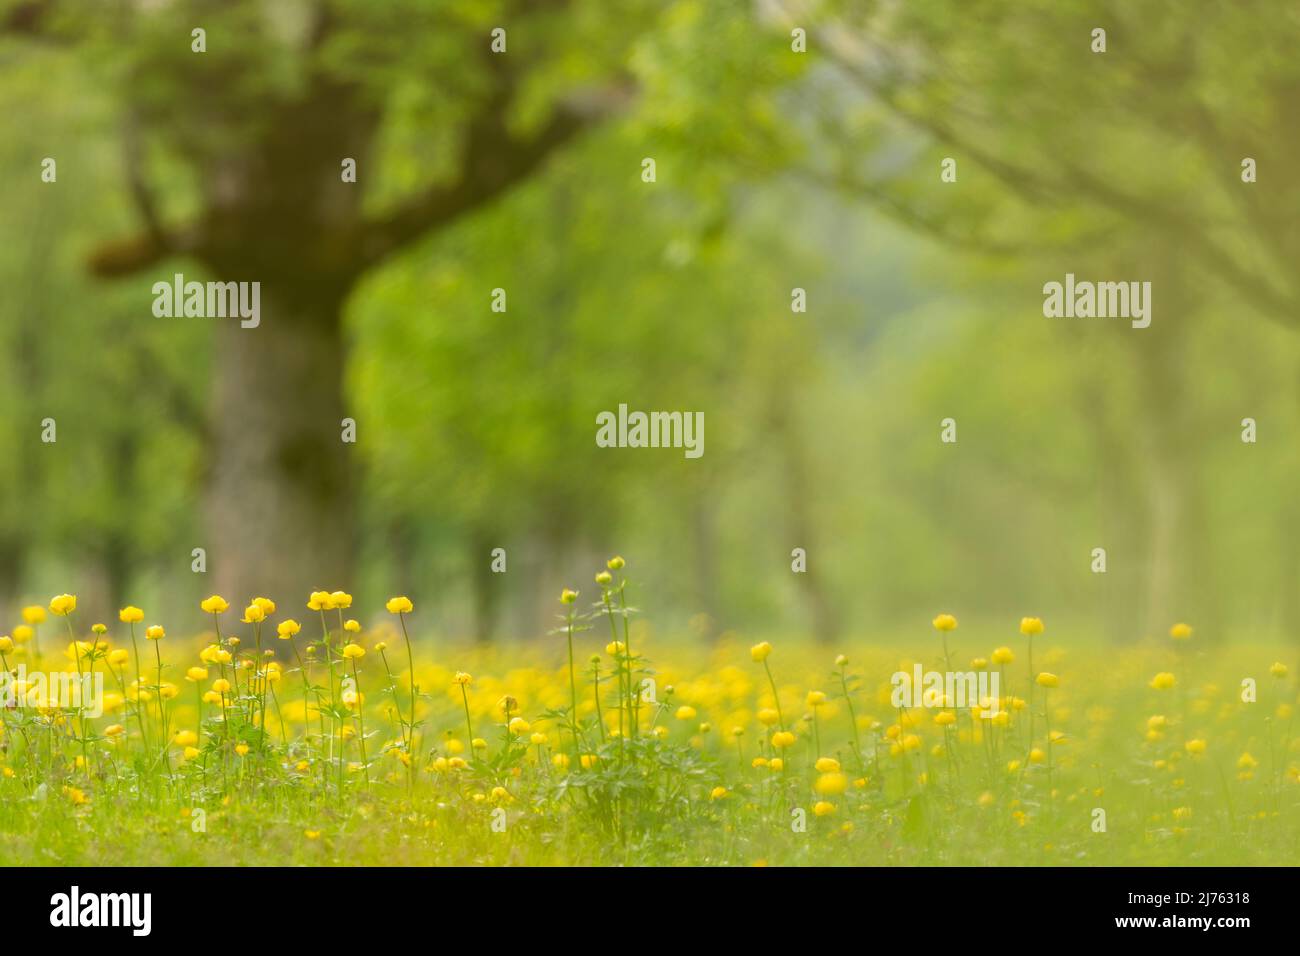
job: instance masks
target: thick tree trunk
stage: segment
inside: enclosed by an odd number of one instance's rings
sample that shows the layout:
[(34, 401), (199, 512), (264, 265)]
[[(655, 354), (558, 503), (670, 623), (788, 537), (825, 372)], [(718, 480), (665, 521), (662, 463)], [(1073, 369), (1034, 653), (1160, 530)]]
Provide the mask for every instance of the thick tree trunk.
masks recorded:
[(492, 547), (502, 538), (480, 525), (472, 530), (469, 536), (469, 566), (473, 608), (472, 624), (475, 641), (480, 644), (488, 644), (495, 635), (499, 606), (500, 576), (491, 570), (490, 554)]
[(27, 542), (17, 535), (5, 534), (0, 536), (0, 616), (0, 620), (9, 621), (18, 620), (21, 590), (23, 583), (27, 552)]
[(345, 412), (342, 391), (344, 357), (340, 319), (341, 298), (277, 292), (275, 281), (262, 284), (261, 321), (257, 328), (242, 328), (238, 320), (223, 320), (216, 334), (212, 431), (214, 437), (208, 506), (208, 570), (213, 589), (240, 607), (252, 596), (264, 595), (282, 604), (288, 613), (300, 612), (311, 589), (350, 589), (354, 543), (352, 481), (354, 445), (342, 441)]
[(1220, 640), (1219, 615), (1222, 600), (1214, 571), (1215, 554), (1209, 545), (1204, 480), (1195, 452), (1201, 432), (1189, 403), (1186, 342), (1198, 318), (1196, 303), (1181, 291), (1189, 287), (1181, 268), (1161, 261), (1152, 265), (1154, 287), (1164, 290), (1162, 303), (1169, 320), (1144, 331), (1134, 350), (1146, 422), (1148, 454), (1147, 501), (1149, 528), (1145, 632), (1163, 637), (1170, 625), (1180, 620), (1196, 625), (1206, 643)]
[(782, 408), (776, 414), (774, 429), (779, 440), (786, 501), (786, 540), (779, 554), (781, 560), (788, 565), (793, 547), (803, 548), (808, 557), (809, 569), (794, 574), (795, 580), (805, 599), (809, 616), (809, 627), (814, 638), (820, 643), (829, 644), (838, 636), (840, 625), (835, 605), (828, 592), (824, 558), (811, 509), (814, 492), (809, 477), (809, 466), (804, 436), (800, 423), (793, 414)]

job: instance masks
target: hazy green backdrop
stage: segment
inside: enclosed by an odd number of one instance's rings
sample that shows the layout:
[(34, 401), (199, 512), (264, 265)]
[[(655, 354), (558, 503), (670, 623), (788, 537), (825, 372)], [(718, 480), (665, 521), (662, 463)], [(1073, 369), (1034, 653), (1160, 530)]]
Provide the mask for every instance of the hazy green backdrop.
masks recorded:
[[(621, 552), (658, 625), (710, 638), (728, 630), (867, 636), (947, 610), (978, 621), (1039, 614), (1061, 633), (1135, 640), (1185, 618), (1210, 639), (1293, 631), (1300, 609), (1300, 411), (1299, 156), (1300, 11), (1277, 3), (1111, 5), (1070, 0), (857, 2), (417, 2), (413, 0), (59, 3), (0, 2), (0, 210), (0, 632), (22, 604), (76, 590), (89, 620), (129, 602), (184, 616), (202, 594), (229, 587), (296, 604), (295, 587), (349, 588), (376, 611), (389, 593), (411, 593), (428, 628), (483, 637), (542, 634), (561, 585), (584, 586), (598, 558)], [(172, 276), (264, 281), (262, 328), (241, 331), (231, 320), (153, 317), (150, 286)], [(705, 454), (595, 447), (595, 415), (619, 406), (705, 412)], [(1044, 318), (1042, 286), (1070, 272), (1085, 279), (1153, 282), (1153, 322)], [(357, 420), (356, 446), (338, 441), (340, 416)], [(358, 183), (338, 181), (343, 156), (358, 158)], [(808, 574), (790, 572), (794, 547), (808, 549)], [(208, 549), (208, 574), (190, 571), (194, 547)], [(495, 26), (507, 29), (507, 53), (488, 51)], [(507, 550), (507, 574), (488, 570), (495, 547)], [(42, 158), (57, 159), (57, 183), (41, 182)], [(952, 417), (959, 441), (940, 443), (940, 421)], [(1107, 549), (1107, 574), (1090, 571), (1095, 547)], [(943, 158), (957, 159), (957, 182), (940, 181)], [(192, 28), (207, 30), (207, 52), (191, 52)], [(508, 312), (490, 310), (492, 289), (507, 290)], [(807, 290), (807, 313), (791, 312), (793, 288)], [(44, 418), (57, 420), (57, 443), (40, 441)], [(1245, 417), (1257, 420), (1258, 442), (1240, 440)], [(1257, 161), (1258, 182), (1242, 182), (1243, 158)]]

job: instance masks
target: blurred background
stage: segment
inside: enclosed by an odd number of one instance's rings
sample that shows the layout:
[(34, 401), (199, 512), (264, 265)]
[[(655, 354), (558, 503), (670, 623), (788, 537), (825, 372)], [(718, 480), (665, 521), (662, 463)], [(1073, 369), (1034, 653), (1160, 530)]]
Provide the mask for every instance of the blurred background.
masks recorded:
[[(535, 637), (550, 626), (560, 586), (586, 587), (603, 558), (619, 552), (653, 625), (707, 641), (731, 631), (865, 638), (949, 612), (976, 617), (1039, 615), (1068, 633), (1129, 642), (1187, 619), (1210, 641), (1293, 632), (1300, 613), (1300, 237), (1299, 8), (1264, 0), (1231, 3), (921, 0), (800, 3), (777, 0), (114, 0), (0, 0), (0, 211), (0, 622), (15, 623), (20, 606), (73, 590), (90, 621), (133, 602), (181, 630), (204, 594), (269, 595), (291, 610), (314, 588), (351, 590), (363, 612), (410, 593), (427, 629), (480, 640)], [(703, 411), (706, 454), (595, 447), (595, 416), (624, 402), (633, 409)], [(1042, 286), (1070, 272), (1082, 279), (1152, 282), (1153, 322), (1044, 318)], [(151, 285), (180, 273), (190, 280), (261, 281), (261, 326), (242, 330), (234, 319), (154, 317)], [(807, 574), (791, 573), (791, 549), (807, 549)], [(940, 443), (940, 422), (956, 419), (958, 443)], [(356, 420), (356, 444), (340, 441), (342, 418)], [(507, 573), (491, 572), (492, 549), (506, 549)], [(1258, 442), (1240, 440), (1245, 417), (1258, 421)], [(1107, 549), (1107, 574), (1091, 572), (1096, 547)], [(792, 289), (806, 290), (807, 312), (791, 311)], [(41, 181), (44, 158), (57, 160), (57, 182)], [(45, 418), (57, 422), (57, 442), (40, 441)], [(192, 571), (193, 548), (206, 549), (206, 573)], [(956, 159), (956, 182), (939, 178), (946, 157)]]

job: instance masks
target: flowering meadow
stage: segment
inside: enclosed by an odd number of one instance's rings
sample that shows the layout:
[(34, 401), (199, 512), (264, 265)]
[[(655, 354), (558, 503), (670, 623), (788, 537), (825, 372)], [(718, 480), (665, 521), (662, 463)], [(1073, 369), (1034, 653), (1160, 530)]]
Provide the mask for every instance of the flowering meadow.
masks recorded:
[[(651, 635), (631, 604), (624, 559), (615, 557), (582, 590), (563, 589), (549, 638), (510, 648), (443, 650), (421, 637), (419, 600), (393, 596), (375, 628), (357, 622), (365, 612), (349, 593), (319, 591), (292, 605), (256, 596), (242, 610), (216, 594), (197, 607), (183, 637), (129, 605), (111, 626), (80, 619), (74, 594), (29, 607), (0, 644), (6, 683), (0, 758), (0, 861), (7, 865), (374, 865), (1295, 864), (1300, 857), (1300, 743), (1295, 734), (1296, 686), (1280, 645), (1206, 650), (1191, 626), (1176, 623), (1165, 638), (1120, 648), (1056, 640), (1038, 617), (1007, 622), (1002, 642), (974, 647), (952, 613), (941, 613), (912, 635), (839, 649), (797, 640), (692, 646)], [(894, 676), (921, 667), (997, 676), (998, 693), (971, 700), (900, 698)], [(66, 700), (57, 687), (84, 689)]]

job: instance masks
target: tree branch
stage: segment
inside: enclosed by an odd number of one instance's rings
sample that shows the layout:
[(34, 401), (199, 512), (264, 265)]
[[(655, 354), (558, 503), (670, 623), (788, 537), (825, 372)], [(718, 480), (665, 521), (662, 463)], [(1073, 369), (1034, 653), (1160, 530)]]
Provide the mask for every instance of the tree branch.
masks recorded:
[(167, 230), (162, 224), (153, 195), (145, 178), (142, 146), (136, 116), (129, 112), (123, 124), (122, 140), (125, 171), (129, 192), (143, 225), (143, 231), (136, 236), (106, 243), (95, 249), (88, 258), (88, 268), (92, 274), (102, 278), (112, 278), (132, 274), (174, 255), (192, 252), (196, 246), (196, 231), (192, 229), (176, 232)]
[(14, 34), (42, 40), (53, 40), (54, 36), (49, 31), (49, 20), (54, 12), (54, 0), (24, 0), (0, 15), (0, 32)]
[(141, 234), (104, 243), (94, 249), (87, 258), (87, 266), (92, 275), (102, 278), (116, 278), (136, 273), (173, 255), (173, 244), (169, 241), (160, 244), (156, 237), (148, 233)]
[(430, 230), (445, 226), (468, 212), (488, 204), (539, 168), (546, 159), (587, 129), (624, 108), (631, 96), (628, 87), (617, 87), (575, 95), (556, 107), (546, 125), (528, 137), (519, 137), (508, 129), (508, 116), (517, 91), (517, 79), (500, 57), (493, 57), (489, 68), (495, 84), (469, 123), (459, 170), (454, 182), (431, 187), (388, 215), (367, 221), (361, 228), (360, 244), (362, 267), (366, 269)]
[[(1208, 236), (1207, 223), (1199, 222), (1183, 210), (1127, 193), (1102, 181), (1066, 157), (1057, 161), (1068, 174), (1053, 182), (1042, 176), (1039, 170), (1012, 163), (976, 145), (969, 137), (963, 137), (954, 127), (902, 105), (895, 88), (876, 82), (864, 67), (843, 52), (833, 41), (826, 44), (831, 60), (864, 90), (904, 120), (969, 156), (989, 171), (1011, 191), (1030, 203), (1060, 203), (1062, 195), (1083, 194), (1131, 220), (1153, 225), (1183, 246), (1267, 317), (1293, 329), (1300, 321), (1300, 296), (1288, 289), (1279, 289), (1265, 278), (1242, 265), (1234, 256)], [(897, 214), (903, 213), (903, 206), (895, 201), (890, 207)]]

